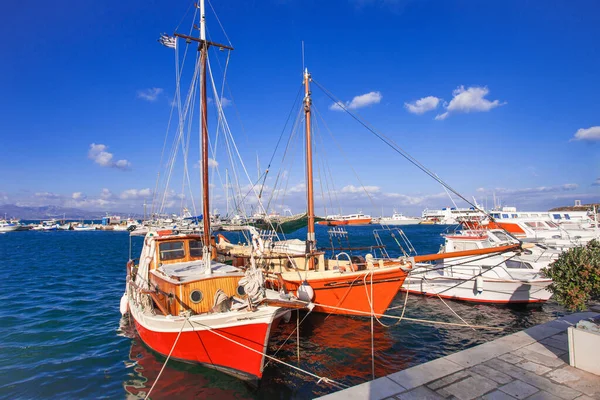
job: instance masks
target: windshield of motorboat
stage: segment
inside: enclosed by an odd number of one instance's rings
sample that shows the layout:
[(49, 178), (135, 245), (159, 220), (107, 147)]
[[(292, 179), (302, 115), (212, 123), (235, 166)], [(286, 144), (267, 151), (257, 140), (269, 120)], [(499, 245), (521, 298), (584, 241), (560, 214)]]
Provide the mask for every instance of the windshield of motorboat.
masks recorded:
[(493, 231), (490, 236), (493, 237), (495, 242), (505, 242), (509, 243), (513, 242), (510, 237), (509, 235), (502, 231)]

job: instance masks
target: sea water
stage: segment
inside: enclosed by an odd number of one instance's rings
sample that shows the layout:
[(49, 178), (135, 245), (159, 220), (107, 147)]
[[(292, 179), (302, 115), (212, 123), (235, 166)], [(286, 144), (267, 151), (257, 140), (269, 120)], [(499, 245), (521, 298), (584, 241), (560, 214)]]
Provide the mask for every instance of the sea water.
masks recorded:
[[(125, 288), (126, 263), (130, 256), (138, 258), (143, 238), (129, 237), (127, 232), (97, 231), (63, 231), (45, 232), (25, 231), (0, 234), (0, 397), (13, 399), (22, 398), (143, 398), (155, 381), (166, 359), (143, 345), (127, 318), (121, 318), (118, 305)], [(293, 312), (290, 322), (280, 325), (271, 338), (268, 354), (319, 376), (329, 378), (346, 385), (354, 385), (434, 359), (561, 316), (564, 310), (551, 301), (543, 305), (512, 307), (474, 304), (446, 301), (449, 306), (471, 324), (493, 326), (503, 330), (473, 330), (468, 328), (416, 323), (386, 319), (374, 322), (371, 332), (371, 318), (364, 318)], [(311, 398), (333, 392), (335, 388), (301, 372), (272, 361), (266, 366), (260, 388), (252, 388), (232, 377), (204, 367), (170, 360), (150, 396), (155, 399), (165, 398), (266, 399)], [(409, 295), (405, 317), (461, 323), (439, 299)], [(444, 239), (440, 235), (444, 227), (435, 226), (407, 226), (402, 228), (419, 254), (437, 252)], [(351, 245), (366, 246), (373, 244), (373, 226), (347, 227)], [(330, 247), (326, 226), (317, 226), (318, 246)], [(405, 293), (399, 293), (391, 306), (390, 314), (401, 315)], [(401, 253), (394, 239), (381, 233), (392, 257)], [(305, 229), (287, 237), (305, 238)], [(232, 242), (241, 240), (238, 234), (227, 234)], [(299, 339), (294, 331), (300, 321)], [(372, 365), (372, 333), (373, 337), (374, 371)]]

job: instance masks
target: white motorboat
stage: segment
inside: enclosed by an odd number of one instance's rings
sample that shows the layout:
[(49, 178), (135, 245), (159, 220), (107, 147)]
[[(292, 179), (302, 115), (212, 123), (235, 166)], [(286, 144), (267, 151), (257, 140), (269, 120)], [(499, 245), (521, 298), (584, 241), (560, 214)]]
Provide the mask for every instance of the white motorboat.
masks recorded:
[(398, 226), (401, 225), (415, 225), (420, 223), (422, 219), (415, 217), (408, 217), (398, 212), (394, 211), (393, 215), (390, 217), (382, 217), (377, 221), (382, 225)]
[[(542, 274), (541, 269), (546, 266), (558, 256), (558, 252), (553, 252), (532, 244), (525, 244), (522, 251), (515, 250), (482, 256), (477, 255), (446, 260), (435, 264), (418, 264), (406, 280), (402, 289), (408, 292), (451, 299), (475, 302), (504, 304), (515, 303), (534, 303), (547, 301), (552, 295), (546, 288), (553, 282)], [(501, 230), (491, 230), (487, 231), (467, 231), (446, 236), (440, 253), (475, 250), (498, 247), (519, 243)]]
[(15, 231), (19, 229), (19, 225), (14, 223), (9, 222), (5, 220), (0, 220), (0, 232), (8, 232)]

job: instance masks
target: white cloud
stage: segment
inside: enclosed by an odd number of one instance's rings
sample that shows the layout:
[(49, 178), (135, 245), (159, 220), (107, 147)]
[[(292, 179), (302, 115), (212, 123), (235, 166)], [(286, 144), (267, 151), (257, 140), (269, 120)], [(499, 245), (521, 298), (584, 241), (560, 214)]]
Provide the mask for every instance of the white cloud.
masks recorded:
[[(208, 161), (208, 167), (210, 168), (214, 168), (218, 167), (219, 163), (215, 159), (211, 158), (209, 158)], [(199, 161), (194, 164), (194, 168), (200, 168), (201, 166), (201, 160), (197, 160)]]
[(74, 192), (72, 195), (72, 199), (77, 200), (81, 199), (85, 199), (86, 196), (81, 192)]
[(347, 185), (341, 189), (342, 194), (343, 193), (364, 193), (365, 191), (368, 193), (377, 193), (381, 191), (380, 187), (376, 186), (361, 186)]
[(600, 141), (600, 126), (595, 126), (585, 129), (584, 128), (578, 129), (574, 136), (571, 140), (583, 140), (596, 141)]
[(501, 102), (498, 100), (491, 101), (485, 98), (489, 93), (489, 89), (486, 87), (480, 87), (476, 86), (466, 89), (462, 85), (453, 91), (453, 98), (445, 107), (447, 111), (445, 113), (437, 115), (434, 119), (439, 120), (443, 120), (451, 113), (455, 113), (459, 112), (463, 113), (478, 112), (486, 112), (492, 109), (500, 106), (506, 104), (506, 102)]
[(592, 184), (592, 186), (600, 186), (600, 178), (597, 178)]
[(130, 163), (129, 161), (122, 159), (124, 160), (118, 160), (114, 165), (115, 168), (121, 169), (125, 169), (129, 168), (131, 164)]
[(146, 189), (129, 189), (122, 192), (119, 196), (119, 198), (123, 200), (136, 199), (141, 199), (150, 197), (152, 194), (151, 190), (148, 188), (144, 188)]
[(436, 115), (435, 120), (442, 120), (446, 119), (449, 114), (448, 112), (444, 112), (444, 113)]
[(137, 93), (137, 97), (144, 100), (152, 102), (156, 101), (161, 93), (163, 92), (163, 88), (150, 88), (146, 89), (140, 90)]
[(33, 195), (37, 198), (49, 200), (52, 199), (56, 199), (60, 198), (60, 195), (54, 193), (48, 192), (38, 192)]
[(101, 192), (100, 197), (105, 200), (106, 200), (112, 197), (112, 194), (110, 190), (106, 188), (103, 188)]
[(222, 107), (224, 108), (230, 106), (232, 103), (232, 101), (224, 97), (221, 100)]
[(113, 160), (113, 154), (106, 151), (109, 147), (103, 144), (98, 144), (92, 143), (88, 152), (88, 158), (92, 160), (99, 165), (105, 167), (110, 167), (119, 169), (124, 170), (128, 169), (131, 165), (129, 161), (125, 160), (119, 160), (115, 162)]
[(439, 103), (441, 99), (434, 96), (428, 96), (415, 101), (415, 102), (411, 103), (404, 103), (405, 107), (409, 112), (420, 115), (426, 112), (437, 108)]
[[(381, 92), (377, 91), (373, 91), (368, 93), (356, 96), (352, 100), (347, 102), (343, 105), (348, 109), (356, 109), (366, 107), (371, 105), (380, 103), (382, 98)], [(342, 111), (343, 109), (341, 103), (333, 103), (329, 108), (336, 111)]]

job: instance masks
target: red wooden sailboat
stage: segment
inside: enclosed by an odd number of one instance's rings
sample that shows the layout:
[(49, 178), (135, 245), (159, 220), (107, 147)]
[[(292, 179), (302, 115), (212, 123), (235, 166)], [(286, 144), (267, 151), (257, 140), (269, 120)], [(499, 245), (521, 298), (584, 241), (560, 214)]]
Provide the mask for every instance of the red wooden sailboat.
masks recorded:
[[(286, 252), (286, 248), (292, 248), (292, 242), (288, 247), (284, 241), (275, 242), (273, 246), (263, 246), (262, 252), (261, 265), (268, 268), (270, 281), (274, 288), (281, 289), (297, 294), (300, 299), (313, 302), (315, 306), (314, 311), (335, 314), (367, 316), (373, 313), (383, 315), (397, 294), (412, 266), (408, 259), (375, 258), (371, 254), (364, 257), (352, 257), (345, 253), (339, 253), (335, 259), (325, 258), (325, 252), (317, 250), (315, 234), (315, 219), (313, 185), (313, 164), (311, 126), (311, 96), (310, 89), (311, 75), (305, 70), (304, 79), (305, 98), (304, 102), (306, 153), (307, 214), (308, 218), (307, 235), (304, 254), (290, 251)], [(238, 246), (220, 242), (221, 248), (237, 259), (235, 264), (243, 265), (249, 256), (250, 246)], [(343, 224), (350, 224), (346, 218)]]
[(182, 361), (199, 363), (254, 383), (262, 377), (266, 350), (270, 335), (276, 323), (288, 310), (280, 305), (284, 302), (275, 291), (264, 289), (262, 273), (253, 266), (245, 270), (215, 261), (211, 235), (209, 207), (207, 103), (206, 83), (208, 48), (214, 46), (228, 50), (234, 50), (228, 46), (216, 44), (206, 40), (205, 29), (204, 0), (200, 4), (200, 38), (177, 34), (173, 37), (162, 36), (161, 42), (169, 47), (176, 47), (176, 37), (184, 38), (188, 43), (195, 42), (199, 44), (200, 59), (197, 65), (200, 78), (201, 112), (201, 165), (203, 193), (203, 228), (201, 233), (183, 233), (167, 230), (154, 230), (146, 234), (139, 262), (129, 261), (126, 292), (121, 301), (121, 312), (130, 314), (139, 335), (145, 344), (158, 353)]

